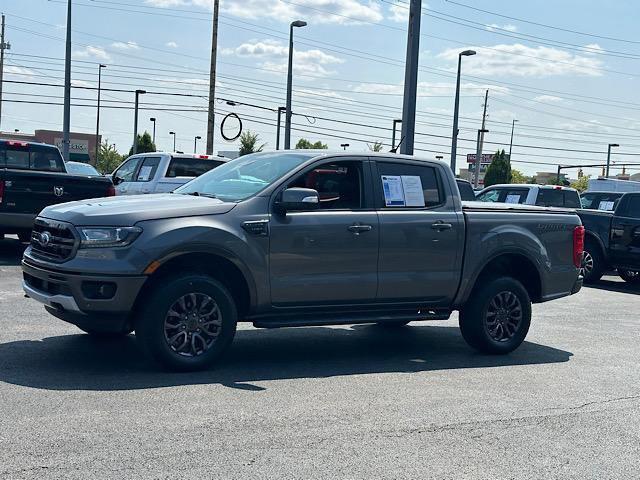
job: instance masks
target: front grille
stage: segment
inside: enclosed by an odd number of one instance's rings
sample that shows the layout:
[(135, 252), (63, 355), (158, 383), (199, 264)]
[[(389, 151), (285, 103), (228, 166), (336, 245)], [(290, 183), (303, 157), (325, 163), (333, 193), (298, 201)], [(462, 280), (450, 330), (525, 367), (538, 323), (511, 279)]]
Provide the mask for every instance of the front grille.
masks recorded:
[(66, 223), (42, 218), (36, 218), (32, 232), (31, 245), (34, 256), (40, 257), (48, 261), (63, 262), (70, 259), (75, 253), (79, 242), (72, 226)]

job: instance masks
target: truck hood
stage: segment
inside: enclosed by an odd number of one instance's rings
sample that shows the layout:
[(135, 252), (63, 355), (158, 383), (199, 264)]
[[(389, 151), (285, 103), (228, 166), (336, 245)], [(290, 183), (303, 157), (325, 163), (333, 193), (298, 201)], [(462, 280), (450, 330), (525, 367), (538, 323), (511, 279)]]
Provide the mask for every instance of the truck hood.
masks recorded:
[(177, 194), (151, 194), (101, 198), (70, 202), (46, 207), (38, 216), (70, 223), (79, 226), (131, 226), (141, 221), (181, 217), (220, 214), (226, 213), (234, 207), (236, 203), (227, 203), (215, 198)]

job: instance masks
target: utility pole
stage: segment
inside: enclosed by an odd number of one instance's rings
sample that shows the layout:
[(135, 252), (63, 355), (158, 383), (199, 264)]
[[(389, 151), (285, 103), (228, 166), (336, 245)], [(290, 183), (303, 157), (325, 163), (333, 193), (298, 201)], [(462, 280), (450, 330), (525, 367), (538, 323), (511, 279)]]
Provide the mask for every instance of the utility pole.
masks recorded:
[(393, 125), (392, 136), (391, 145), (392, 149), (396, 149), (396, 138), (397, 124), (401, 124), (403, 120), (399, 119), (395, 119), (393, 121)]
[(282, 112), (286, 112), (286, 107), (278, 107), (277, 118), (277, 122), (276, 143), (276, 150), (280, 150), (280, 142), (281, 122), (281, 118)]
[(485, 95), (485, 100), (484, 104), (482, 122), (482, 128), (478, 131), (477, 148), (474, 177), (474, 187), (478, 188), (482, 153), (483, 143), (484, 137), (484, 133), (489, 131), (485, 129), (486, 117), (486, 113), (488, 102), (488, 94), (489, 90), (487, 88)]
[(214, 143), (214, 131), (215, 127), (214, 120), (215, 96), (216, 68), (217, 47), (218, 25), (219, 0), (214, 0), (213, 22), (210, 64), (209, 92), (207, 128), (206, 147), (206, 155), (213, 155)]
[(511, 137), (510, 141), (509, 154), (509, 161), (511, 161), (512, 148), (513, 142), (514, 131), (515, 123), (519, 121), (517, 119), (513, 119), (512, 124)]
[(608, 145), (607, 160), (606, 169), (606, 173), (605, 178), (609, 178), (610, 172), (611, 152), (611, 148), (614, 147), (619, 147), (619, 144), (613, 144), (613, 143)]
[(136, 90), (135, 93), (134, 121), (134, 134), (133, 149), (132, 153), (135, 154), (137, 153), (138, 145), (138, 122), (139, 100), (139, 95), (146, 94), (146, 90)]
[(2, 92), (3, 80), (4, 58), (4, 51), (10, 49), (10, 44), (5, 42), (5, 15), (3, 14), (1, 18), (0, 44), (0, 126), (1, 128), (2, 110)]
[(406, 56), (404, 88), (402, 121), (400, 154), (413, 155), (414, 149), (415, 121), (417, 93), (417, 83), (419, 51), (421, 11), (422, 0), (410, 0), (410, 6)]
[(67, 0), (67, 14), (66, 37), (65, 68), (64, 98), (63, 117), (63, 149), (62, 153), (64, 161), (69, 161), (70, 157), (69, 153), (70, 147), (70, 106), (71, 84), (71, 17), (72, 7), (71, 0)]
[(99, 130), (100, 116), (101, 84), (101, 70), (107, 66), (104, 64), (99, 64), (99, 75), (98, 82), (97, 101), (96, 124), (95, 146), (95, 150), (94, 165), (96, 165), (98, 160), (99, 148)]

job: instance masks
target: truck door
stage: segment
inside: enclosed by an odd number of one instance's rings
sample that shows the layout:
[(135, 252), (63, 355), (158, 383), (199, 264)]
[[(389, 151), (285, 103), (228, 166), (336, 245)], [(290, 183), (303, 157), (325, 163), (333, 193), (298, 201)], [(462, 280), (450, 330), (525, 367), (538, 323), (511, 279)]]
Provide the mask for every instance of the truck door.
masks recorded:
[(640, 193), (627, 193), (622, 198), (616, 210), (612, 220), (610, 243), (610, 256), (613, 265), (627, 268), (640, 270)]
[(130, 157), (119, 167), (113, 173), (112, 177), (117, 195), (126, 195), (131, 194), (130, 190), (135, 180), (135, 176), (138, 172), (138, 168), (141, 162), (143, 157)]
[(424, 162), (384, 160), (376, 160), (373, 180), (380, 223), (379, 283), (377, 297), (379, 302), (419, 302), (432, 306), (450, 305), (458, 289), (464, 245), (464, 221), (461, 213), (455, 211), (450, 187), (444, 183), (439, 167)]
[(287, 188), (295, 187), (312, 188), (319, 192), (320, 205), (318, 210), (272, 214), (270, 222), (270, 279), (272, 303), (276, 305), (309, 305), (363, 303), (375, 303), (377, 282), (378, 240), (379, 231), (377, 215), (372, 205), (369, 162), (341, 157), (316, 164), (288, 183)]

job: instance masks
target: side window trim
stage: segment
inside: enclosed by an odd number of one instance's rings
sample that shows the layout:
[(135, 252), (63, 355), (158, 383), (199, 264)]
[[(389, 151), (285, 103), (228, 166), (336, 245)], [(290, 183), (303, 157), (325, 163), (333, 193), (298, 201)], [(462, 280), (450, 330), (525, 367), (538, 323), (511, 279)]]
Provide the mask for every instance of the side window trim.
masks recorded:
[[(429, 211), (443, 207), (447, 201), (444, 189), (441, 173), (439, 169), (436, 165), (412, 162), (400, 162), (392, 157), (388, 158), (373, 157), (371, 161), (372, 177), (372, 182), (374, 186), (374, 207), (379, 211)], [(384, 202), (384, 195), (381, 183), (378, 179), (382, 176), (379, 169), (379, 163), (386, 163), (404, 166), (424, 167), (433, 169), (434, 173), (440, 201), (438, 205), (419, 207), (387, 207)]]

